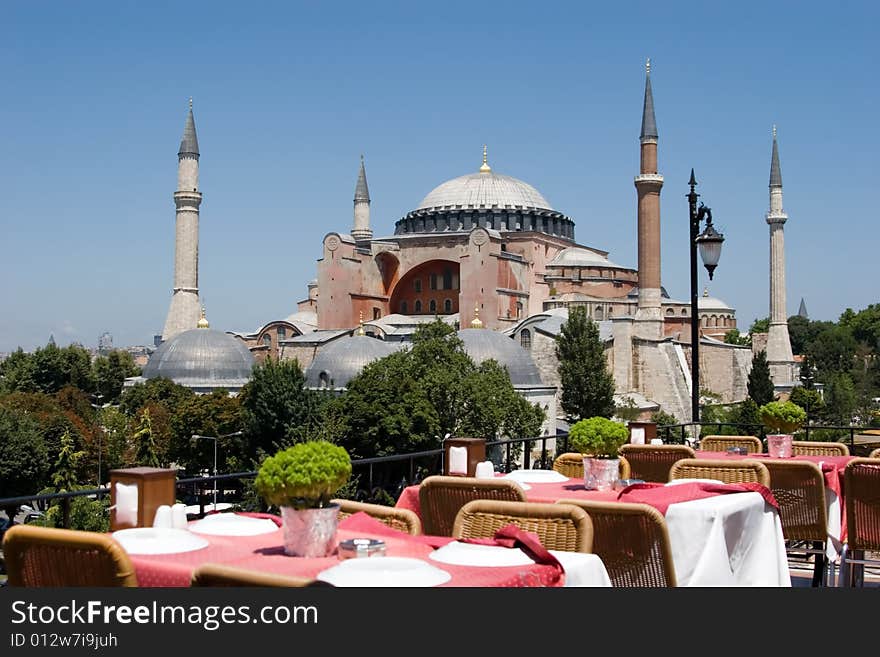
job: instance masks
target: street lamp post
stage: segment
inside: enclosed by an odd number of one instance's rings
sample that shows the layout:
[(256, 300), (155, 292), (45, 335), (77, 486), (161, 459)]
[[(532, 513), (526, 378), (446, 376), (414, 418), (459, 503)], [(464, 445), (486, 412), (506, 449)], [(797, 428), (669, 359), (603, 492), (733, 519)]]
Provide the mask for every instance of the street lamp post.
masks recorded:
[(216, 512), (217, 500), (217, 494), (218, 484), (216, 478), (218, 474), (217, 463), (217, 448), (218, 440), (224, 438), (242, 435), (243, 432), (239, 431), (217, 436), (207, 436), (194, 434), (190, 437), (194, 440), (203, 439), (212, 440), (214, 444), (213, 465), (214, 487), (213, 485), (213, 505), (212, 510)]
[[(724, 237), (713, 228), (711, 209), (702, 204), (697, 207), (697, 200), (700, 195), (695, 192), (696, 179), (692, 168), (689, 182), (690, 192), (686, 195), (689, 201), (690, 231), (689, 248), (690, 262), (691, 306), (692, 393), (692, 424), (700, 422), (699, 338), (697, 247), (711, 280), (720, 257)], [(699, 233), (702, 220), (706, 221), (705, 231)]]

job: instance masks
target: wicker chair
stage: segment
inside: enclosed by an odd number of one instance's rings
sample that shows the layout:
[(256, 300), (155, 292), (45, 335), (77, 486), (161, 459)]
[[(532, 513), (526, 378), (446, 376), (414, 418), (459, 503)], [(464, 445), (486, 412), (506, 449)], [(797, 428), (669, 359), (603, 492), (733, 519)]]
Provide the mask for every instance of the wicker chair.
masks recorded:
[[(555, 459), (552, 468), (556, 471), (569, 478), (582, 479), (584, 475), (583, 461), (584, 455), (580, 453), (567, 452), (562, 454)], [(619, 457), (619, 479), (630, 479), (630, 467), (628, 461), (623, 457)]]
[(134, 567), (128, 555), (114, 538), (108, 534), (24, 525), (15, 525), (6, 532), (3, 542), (3, 552), (10, 586), (39, 587), (138, 587)]
[(759, 454), (763, 452), (763, 445), (761, 440), (757, 436), (741, 435), (709, 435), (700, 439), (700, 450), (707, 451), (714, 451), (723, 452), (732, 447), (743, 447), (747, 449), (747, 453), (752, 454)]
[(870, 452), (869, 457), (869, 458), (876, 459), (880, 459), (880, 448), (878, 448)]
[(686, 458), (696, 458), (694, 450), (686, 445), (642, 445), (626, 444), (621, 447), (620, 451), (629, 463), (632, 477), (650, 482), (659, 482), (664, 483), (669, 481), (669, 472), (674, 462)]
[(537, 534), (542, 545), (548, 549), (578, 552), (592, 552), (593, 530), (592, 523), (586, 512), (578, 507), (555, 504), (485, 500), (474, 500), (464, 505), (456, 516), (452, 534), (456, 538), (492, 538), (500, 528), (513, 523), (523, 530)]
[(413, 535), (418, 535), (422, 533), (421, 521), (416, 513), (411, 510), (343, 499), (334, 499), (330, 501), (340, 505), (339, 517), (340, 521), (357, 512), (364, 512), (391, 528)]
[(753, 459), (731, 460), (691, 459), (681, 459), (673, 464), (670, 470), (670, 481), (677, 479), (690, 478), (699, 478), (716, 479), (726, 483), (737, 483), (752, 482), (770, 486), (770, 477), (769, 472), (763, 464)]
[(850, 456), (849, 447), (845, 443), (835, 442), (800, 441), (792, 441), (792, 454), (795, 456), (802, 455), (825, 456)]
[(488, 479), (434, 475), (423, 480), (419, 488), (419, 499), (423, 528), (425, 534), (441, 536), (451, 536), (457, 514), (466, 503), (473, 500), (484, 499), (525, 502), (526, 498), (523, 488), (512, 480), (500, 478)]
[(665, 519), (657, 510), (649, 505), (617, 502), (605, 502), (569, 499), (560, 499), (556, 503), (578, 506), (587, 512), (593, 525), (593, 552), (601, 558), (614, 587), (676, 587), (675, 571)]
[[(791, 554), (815, 555), (814, 575), (812, 585), (817, 586), (827, 582), (825, 571), (828, 565), (825, 550), (827, 538), (827, 518), (824, 477), (818, 465), (812, 462), (787, 459), (757, 459), (766, 466), (770, 474), (770, 488), (779, 506), (779, 511), (783, 534), (787, 544), (786, 551)], [(793, 542), (805, 542), (813, 547), (801, 547)]]
[(845, 508), (847, 531), (847, 539), (841, 555), (839, 584), (846, 586), (852, 584), (852, 565), (880, 565), (880, 560), (864, 558), (863, 550), (880, 551), (880, 458), (855, 458), (847, 464), (844, 476)]
[(333, 586), (328, 583), (305, 577), (286, 576), (267, 572), (250, 570), (218, 564), (209, 563), (198, 567), (193, 574), (191, 581), (191, 587), (294, 587)]

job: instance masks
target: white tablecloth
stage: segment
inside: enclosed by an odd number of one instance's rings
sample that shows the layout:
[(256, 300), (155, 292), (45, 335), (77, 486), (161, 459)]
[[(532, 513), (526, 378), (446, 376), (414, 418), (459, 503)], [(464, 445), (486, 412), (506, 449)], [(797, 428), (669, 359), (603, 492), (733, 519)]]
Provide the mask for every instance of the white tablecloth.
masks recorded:
[(767, 504), (759, 493), (736, 493), (669, 505), (665, 517), (667, 524), (678, 586), (733, 586), (790, 587), (791, 583), (780, 519), (775, 508)]
[[(488, 566), (503, 566), (532, 564), (531, 558), (519, 549), (457, 542), (456, 541), (437, 549), (428, 558), (439, 563), (451, 563), (461, 565)], [(595, 554), (550, 550), (563, 567), (565, 574), (564, 587), (611, 587), (611, 582), (602, 560)]]

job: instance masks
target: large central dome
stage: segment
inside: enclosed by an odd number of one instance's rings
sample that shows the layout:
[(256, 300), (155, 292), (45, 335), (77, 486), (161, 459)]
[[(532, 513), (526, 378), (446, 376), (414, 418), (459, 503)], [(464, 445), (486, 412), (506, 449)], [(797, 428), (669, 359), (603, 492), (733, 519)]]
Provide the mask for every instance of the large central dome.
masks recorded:
[(476, 172), (449, 180), (436, 187), (424, 198), (416, 209), (421, 210), (456, 208), (481, 208), (536, 209), (553, 210), (552, 206), (534, 186), (515, 178), (491, 172)]

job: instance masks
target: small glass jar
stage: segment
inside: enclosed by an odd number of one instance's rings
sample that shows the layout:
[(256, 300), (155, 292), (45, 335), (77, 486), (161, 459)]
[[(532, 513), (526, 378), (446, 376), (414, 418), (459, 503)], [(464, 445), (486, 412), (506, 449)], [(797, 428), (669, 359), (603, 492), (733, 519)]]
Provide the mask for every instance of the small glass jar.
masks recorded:
[(341, 541), (338, 546), (338, 558), (342, 560), (352, 558), (358, 558), (380, 556), (385, 556), (386, 552), (386, 546), (384, 541), (378, 539), (362, 538), (355, 538)]

